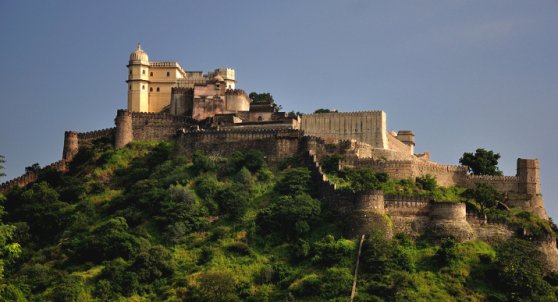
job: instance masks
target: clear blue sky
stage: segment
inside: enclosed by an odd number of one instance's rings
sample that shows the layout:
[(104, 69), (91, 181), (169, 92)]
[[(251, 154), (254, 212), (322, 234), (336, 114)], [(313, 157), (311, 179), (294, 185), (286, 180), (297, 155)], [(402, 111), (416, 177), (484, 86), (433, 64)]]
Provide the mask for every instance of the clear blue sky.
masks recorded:
[(542, 188), (547, 208), (553, 217), (558, 217), (558, 122), (555, 116), (558, 112), (558, 1), (358, 1), (12, 1), (0, 0), (0, 153), (6, 157), (6, 181), (23, 173), (25, 167), (37, 162), (44, 166), (61, 158), (64, 130), (86, 131), (112, 127), (116, 109), (126, 107), (126, 66), (129, 54), (139, 40), (152, 60), (177, 60), (185, 69), (207, 71), (219, 67), (234, 67), (237, 73), (238, 87), (248, 91), (271, 92), (284, 109), (306, 112), (322, 107), (345, 111), (379, 109), (387, 112), (389, 129), (411, 129), (415, 131), (418, 152), (430, 151), (434, 161), (456, 165), (463, 152), (483, 147), (502, 153), (501, 166), (506, 175), (515, 175), (516, 157), (537, 158), (541, 161)]

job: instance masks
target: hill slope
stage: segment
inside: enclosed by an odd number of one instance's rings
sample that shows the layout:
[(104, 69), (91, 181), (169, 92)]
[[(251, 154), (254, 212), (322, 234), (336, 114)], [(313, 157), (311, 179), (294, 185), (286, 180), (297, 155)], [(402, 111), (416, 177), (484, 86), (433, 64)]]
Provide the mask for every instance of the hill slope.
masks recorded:
[[(228, 158), (210, 159), (197, 152), (190, 159), (178, 154), (171, 142), (152, 143), (135, 142), (122, 149), (114, 150), (109, 143), (101, 140), (81, 147), (67, 174), (46, 169), (34, 184), (8, 192), (4, 201), (5, 215), (0, 234), (0, 246), (5, 269), (0, 285), (0, 301), (347, 301), (350, 296), (359, 241), (344, 237), (338, 217), (334, 217), (316, 195), (309, 171), (297, 157), (270, 166), (259, 151), (236, 153)], [(497, 244), (475, 241), (458, 243), (450, 239), (435, 241), (396, 234), (393, 239), (386, 239), (383, 233), (374, 233), (365, 240), (360, 261), (356, 301), (505, 301), (516, 300), (555, 301), (558, 279), (555, 274), (546, 273), (540, 252), (529, 241), (516, 239)], [(416, 184), (382, 180), (391, 187)], [(357, 187), (356, 180), (349, 177), (343, 181), (349, 187)], [(358, 171), (351, 176), (360, 180)], [(436, 192), (451, 195), (451, 191)]]

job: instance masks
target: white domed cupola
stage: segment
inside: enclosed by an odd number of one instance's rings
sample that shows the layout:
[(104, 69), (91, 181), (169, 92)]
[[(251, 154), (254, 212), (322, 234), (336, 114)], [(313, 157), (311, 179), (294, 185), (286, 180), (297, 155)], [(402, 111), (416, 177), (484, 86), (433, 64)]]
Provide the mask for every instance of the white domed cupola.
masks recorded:
[(131, 53), (130, 56), (130, 62), (135, 61), (141, 61), (148, 62), (149, 60), (147, 53), (146, 53), (141, 49), (141, 45), (138, 43), (136, 50)]

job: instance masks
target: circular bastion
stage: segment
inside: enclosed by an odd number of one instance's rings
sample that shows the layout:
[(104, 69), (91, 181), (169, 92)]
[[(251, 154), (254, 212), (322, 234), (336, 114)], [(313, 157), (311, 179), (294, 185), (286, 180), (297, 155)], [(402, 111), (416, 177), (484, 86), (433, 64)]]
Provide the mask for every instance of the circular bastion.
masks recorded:
[(386, 234), (387, 237), (391, 237), (391, 225), (385, 215), (384, 200), (383, 192), (379, 191), (369, 191), (355, 196), (354, 204), (350, 223), (351, 229), (350, 236), (353, 237), (369, 234), (375, 231), (379, 231)]
[(466, 206), (464, 203), (448, 202), (433, 202), (430, 206), (430, 210), (429, 214), (430, 220), (428, 228), (429, 235), (430, 235), (436, 238), (453, 238), (456, 240), (461, 242), (474, 239), (475, 234), (472, 228), (466, 220)]

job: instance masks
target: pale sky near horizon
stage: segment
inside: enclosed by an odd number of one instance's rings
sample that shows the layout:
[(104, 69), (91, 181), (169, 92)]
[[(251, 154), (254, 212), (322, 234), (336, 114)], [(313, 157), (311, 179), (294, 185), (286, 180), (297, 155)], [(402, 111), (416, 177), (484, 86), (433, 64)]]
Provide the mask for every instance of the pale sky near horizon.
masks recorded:
[(210, 71), (218, 67), (235, 67), (239, 87), (246, 91), (270, 92), (284, 109), (309, 113), (318, 108), (334, 108), (341, 111), (382, 110), (387, 111), (388, 129), (411, 129), (415, 131), (417, 152), (431, 151), (433, 161), (456, 165), (461, 154), (483, 147), (501, 153), (500, 166), (506, 175), (515, 175), (516, 158), (538, 158), (541, 163), (542, 190), (548, 212), (558, 218), (558, 161), (557, 152), (558, 108), (558, 1), (547, 0), (531, 1), (426, 1), (323, 1), (0, 1), (0, 153), (6, 157), (4, 182), (22, 174), (25, 167), (37, 162), (44, 166), (61, 159), (64, 130), (87, 131), (112, 127), (116, 110), (126, 107), (127, 58), (139, 41), (152, 60), (177, 61), (187, 70)]

